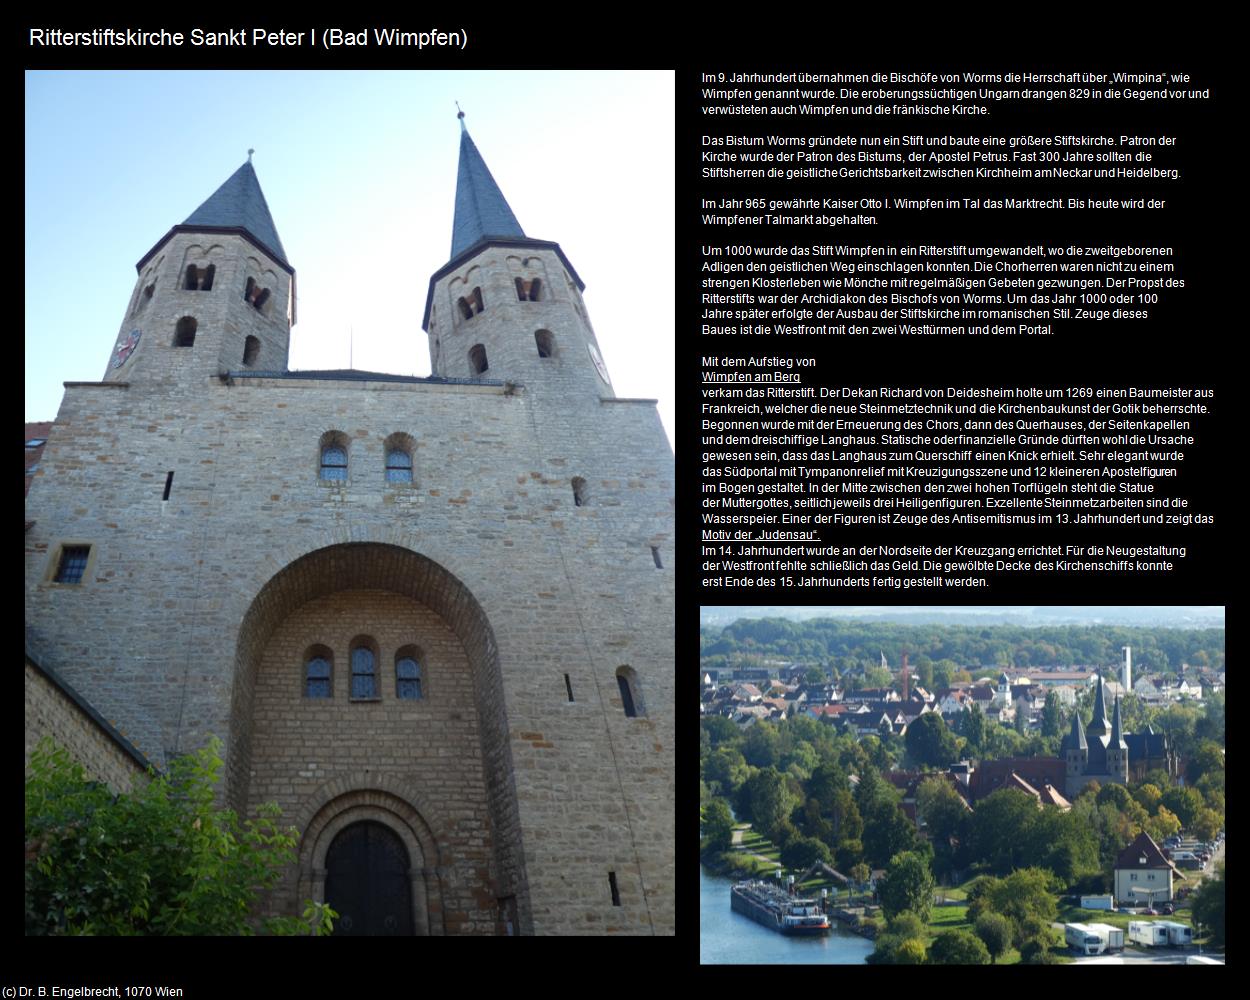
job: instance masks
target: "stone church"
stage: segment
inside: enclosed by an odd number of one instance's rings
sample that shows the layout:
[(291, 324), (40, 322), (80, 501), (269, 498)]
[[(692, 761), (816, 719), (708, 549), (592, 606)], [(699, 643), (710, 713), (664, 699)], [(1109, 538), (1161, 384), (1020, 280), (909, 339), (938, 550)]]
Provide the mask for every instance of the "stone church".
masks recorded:
[(26, 503), (27, 742), (53, 732), (111, 784), (218, 737), (224, 742), (224, 800), (243, 815), (272, 800), (301, 834), (299, 857), (269, 907), (296, 914), (306, 899), (325, 899), (341, 913), (339, 932), (361, 934), (671, 934), (674, 930), (674, 481), (672, 453), (652, 400), (618, 398), (597, 346), (579, 275), (558, 243), (526, 236), (462, 122), (452, 238), (448, 262), (428, 279), (423, 316), (433, 374), (421, 378), (355, 370), (289, 371), (297, 276), (249, 161), (145, 253), (115, 342), (101, 342), (101, 380), (68, 383)]

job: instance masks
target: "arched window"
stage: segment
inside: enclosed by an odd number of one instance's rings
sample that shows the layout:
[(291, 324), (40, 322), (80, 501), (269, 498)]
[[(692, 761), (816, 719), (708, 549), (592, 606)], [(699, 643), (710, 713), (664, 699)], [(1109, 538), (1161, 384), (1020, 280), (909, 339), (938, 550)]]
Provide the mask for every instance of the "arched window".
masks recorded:
[(252, 277), (248, 277), (245, 288), (244, 300), (258, 311), (268, 316), (267, 304), (270, 298), (270, 289), (263, 287)]
[(580, 477), (575, 477), (572, 481), (572, 486), (575, 506), (586, 506), (589, 499), (588, 489), (586, 480)]
[(412, 483), (412, 460), (410, 455), (401, 449), (396, 448), (387, 452), (386, 477), (387, 482), (404, 483)]
[(260, 342), (258, 338), (254, 336), (247, 336), (245, 343), (245, 348), (243, 356), (243, 364), (247, 366), (254, 365), (258, 357), (260, 349)]
[(538, 354), (540, 358), (550, 358), (554, 356), (555, 352), (553, 335), (549, 330), (541, 329), (535, 332), (535, 338)]
[(215, 265), (210, 264), (205, 267), (198, 267), (194, 265), (187, 266), (184, 284), (184, 290), (212, 290), (215, 273)]
[(197, 269), (195, 265), (188, 265), (186, 269), (184, 288), (186, 290), (197, 290), (199, 286), (198, 281)]
[(375, 699), (379, 697), (376, 668), (377, 660), (376, 647), (372, 640), (364, 636), (353, 641), (350, 654), (351, 668), (351, 679), (350, 694), (351, 698), (360, 700)]
[(460, 297), (458, 301), (458, 305), (464, 319), (471, 319), (474, 315), (479, 314), (483, 311), (484, 307), (481, 288), (476, 286), (469, 295)]
[(641, 717), (646, 715), (645, 708), (637, 675), (631, 667), (623, 666), (616, 670), (616, 676), (624, 713), (628, 717)]
[(397, 652), (395, 661), (396, 679), (396, 697), (400, 699), (419, 700), (424, 697), (422, 684), (423, 680), (419, 651), (415, 647), (407, 646)]
[(480, 375), (485, 373), (488, 369), (488, 363), (485, 349), (483, 345), (479, 344), (473, 346), (469, 352), (470, 367), (474, 375)]
[(348, 477), (348, 455), (346, 435), (333, 431), (323, 435), (320, 444), (320, 467), (319, 478), (324, 481), (345, 481)]
[(530, 281), (517, 276), (515, 283), (518, 299), (520, 301), (539, 301), (541, 297), (542, 287), (542, 283), (540, 278), (535, 278)]
[(198, 323), (193, 317), (185, 316), (180, 319), (176, 326), (175, 335), (173, 346), (178, 347), (191, 347), (194, 343)]
[(332, 657), (329, 650), (322, 646), (315, 646), (307, 653), (305, 665), (304, 697), (312, 699), (327, 699), (332, 697)]

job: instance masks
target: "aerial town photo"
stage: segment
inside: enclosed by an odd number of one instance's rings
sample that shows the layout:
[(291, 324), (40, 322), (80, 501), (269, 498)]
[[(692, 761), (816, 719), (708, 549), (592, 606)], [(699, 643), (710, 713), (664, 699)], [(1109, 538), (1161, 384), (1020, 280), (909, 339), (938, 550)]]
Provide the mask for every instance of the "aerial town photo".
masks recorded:
[(1225, 965), (1225, 608), (1212, 606), (794, 607), (704, 607), (700, 617), (700, 960), (702, 964), (976, 965), (1037, 964)]

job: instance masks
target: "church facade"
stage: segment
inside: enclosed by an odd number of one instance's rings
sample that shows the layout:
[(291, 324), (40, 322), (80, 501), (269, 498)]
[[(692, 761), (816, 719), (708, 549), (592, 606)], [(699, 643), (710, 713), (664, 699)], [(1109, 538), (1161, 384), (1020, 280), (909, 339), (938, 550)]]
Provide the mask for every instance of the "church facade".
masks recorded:
[(1070, 731), (1063, 739), (1060, 749), (1065, 765), (1065, 796), (1071, 800), (1090, 782), (1127, 784), (1129, 779), (1129, 748), (1122, 729), (1119, 699), (1115, 701), (1112, 720), (1108, 722), (1106, 711), (1103, 680), (1100, 676), (1097, 680), (1091, 722), (1085, 727), (1078, 711), (1074, 713)]
[(289, 371), (296, 277), (250, 161), (145, 254), (115, 342), (101, 344), (102, 378), (69, 384), (26, 503), (26, 653), (157, 767), (217, 736), (225, 743), (224, 801), (244, 814), (273, 800), (301, 834), (300, 858), (268, 905), (294, 914), (308, 898), (329, 900), (345, 933), (456, 934), (674, 933), (673, 457), (652, 400), (616, 398), (582, 296), (584, 283), (558, 244), (524, 234), (463, 123), (451, 255), (424, 290), (430, 377), (355, 371)]

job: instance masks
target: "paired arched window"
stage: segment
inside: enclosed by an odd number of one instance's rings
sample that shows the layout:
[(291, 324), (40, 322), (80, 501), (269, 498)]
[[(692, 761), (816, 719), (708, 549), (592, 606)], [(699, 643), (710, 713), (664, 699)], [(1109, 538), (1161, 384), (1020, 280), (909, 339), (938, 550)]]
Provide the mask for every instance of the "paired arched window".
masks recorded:
[(470, 368), (474, 375), (483, 375), (488, 369), (488, 363), (485, 349), (483, 345), (477, 344), (472, 347), (469, 352), (469, 356)]
[(538, 354), (540, 358), (550, 358), (554, 356), (555, 352), (554, 339), (551, 332), (545, 329), (541, 329), (535, 332), (535, 339)]
[(350, 660), (351, 670), (350, 695), (351, 699), (375, 699), (379, 697), (377, 670), (378, 657), (376, 647), (372, 640), (366, 637), (359, 637), (351, 643)]
[(270, 289), (262, 287), (253, 277), (248, 277), (245, 287), (244, 300), (258, 311), (268, 316), (268, 304), (271, 294)]
[(542, 294), (542, 282), (540, 278), (536, 278), (529, 280), (518, 277), (515, 280), (517, 295), (519, 301), (539, 301)]
[(646, 715), (645, 707), (637, 674), (630, 666), (622, 666), (617, 669), (616, 676), (624, 713), (628, 717), (641, 717)]
[(205, 267), (198, 267), (194, 265), (187, 265), (184, 286), (185, 290), (212, 290), (215, 273), (215, 265), (210, 264)]
[(173, 346), (178, 347), (189, 347), (193, 346), (198, 325), (196, 320), (189, 316), (184, 316), (177, 322)]
[(464, 319), (471, 319), (474, 315), (479, 314), (483, 311), (484, 307), (481, 288), (476, 286), (467, 296), (463, 296), (458, 299), (458, 305)]
[(323, 481), (345, 481), (348, 477), (348, 461), (347, 438), (340, 432), (329, 432), (322, 437), (320, 444), (320, 465), (319, 478)]
[(400, 699), (419, 700), (423, 698), (423, 680), (420, 653), (413, 645), (403, 648), (397, 652), (395, 661), (396, 681), (396, 697)]
[(316, 646), (308, 651), (305, 664), (304, 697), (312, 699), (327, 699), (332, 697), (332, 655), (326, 647)]

